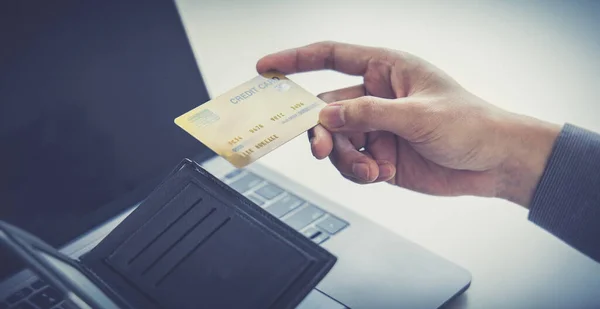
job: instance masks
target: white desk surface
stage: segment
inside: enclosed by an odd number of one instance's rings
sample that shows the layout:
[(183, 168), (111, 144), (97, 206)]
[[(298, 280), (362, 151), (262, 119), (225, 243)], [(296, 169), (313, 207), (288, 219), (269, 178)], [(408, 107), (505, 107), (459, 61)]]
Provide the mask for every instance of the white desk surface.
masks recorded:
[[(570, 122), (600, 132), (600, 34), (600, 1), (424, 1), (372, 0), (360, 2), (349, 0), (305, 0), (301, 1), (277, 0), (179, 0), (178, 5), (211, 95), (215, 96), (255, 76), (255, 62), (265, 54), (322, 40), (333, 40), (405, 50), (425, 58), (448, 72), (468, 89), (501, 107), (559, 123)], [(311, 156), (306, 136), (301, 136), (264, 158), (260, 162), (369, 218), (403, 236), (469, 269), (474, 277), (469, 290), (448, 308), (600, 308), (600, 265), (575, 251), (528, 221), (527, 210), (504, 201), (469, 197), (445, 198), (426, 196), (387, 185), (358, 186), (344, 180), (327, 161), (318, 161)], [(293, 75), (294, 80), (315, 94), (341, 87), (360, 83), (361, 79), (328, 72)]]

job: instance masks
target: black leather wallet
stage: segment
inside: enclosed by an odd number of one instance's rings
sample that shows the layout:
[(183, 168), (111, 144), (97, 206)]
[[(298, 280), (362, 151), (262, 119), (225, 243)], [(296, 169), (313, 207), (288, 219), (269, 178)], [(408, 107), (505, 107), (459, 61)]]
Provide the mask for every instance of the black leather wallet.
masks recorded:
[[(186, 159), (120, 224), (90, 252), (77, 261), (71, 260), (34, 237), (4, 223), (0, 224), (0, 239), (16, 252), (43, 278), (60, 290), (73, 306), (85, 304), (98, 309), (119, 308), (209, 309), (222, 308), (295, 308), (337, 262), (334, 256), (220, 181), (192, 161)], [(73, 279), (74, 271), (79, 273), (79, 281)]]

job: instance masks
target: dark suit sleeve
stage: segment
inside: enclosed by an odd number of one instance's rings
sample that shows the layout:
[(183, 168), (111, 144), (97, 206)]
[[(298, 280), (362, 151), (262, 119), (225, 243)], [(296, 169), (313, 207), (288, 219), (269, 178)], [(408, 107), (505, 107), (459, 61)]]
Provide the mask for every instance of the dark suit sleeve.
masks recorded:
[(533, 222), (596, 261), (600, 263), (600, 135), (572, 125), (567, 124), (563, 128), (556, 141), (544, 172), (534, 194), (530, 207), (529, 219)]

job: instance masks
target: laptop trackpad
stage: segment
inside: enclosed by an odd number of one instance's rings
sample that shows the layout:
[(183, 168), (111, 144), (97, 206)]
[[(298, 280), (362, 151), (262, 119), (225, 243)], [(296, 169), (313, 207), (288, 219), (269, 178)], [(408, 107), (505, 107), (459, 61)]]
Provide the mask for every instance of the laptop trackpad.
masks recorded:
[(336, 235), (322, 245), (339, 257), (337, 264), (316, 288), (353, 309), (372, 308), (397, 308), (426, 309), (437, 308), (469, 285), (471, 277), (469, 272), (455, 264), (381, 227), (364, 220), (350, 219), (351, 227)]

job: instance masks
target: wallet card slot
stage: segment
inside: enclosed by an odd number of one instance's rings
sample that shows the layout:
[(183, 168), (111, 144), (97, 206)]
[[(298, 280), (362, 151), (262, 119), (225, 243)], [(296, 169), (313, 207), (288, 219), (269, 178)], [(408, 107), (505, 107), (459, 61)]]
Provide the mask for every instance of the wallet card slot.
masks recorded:
[[(144, 267), (140, 274), (142, 276), (146, 275), (149, 271), (153, 269), (158, 263), (183, 241), (184, 241), (189, 234), (196, 230), (199, 225), (210, 216), (212, 215), (215, 210), (214, 207), (207, 212), (205, 211), (199, 211), (192, 213), (189, 219), (189, 224), (184, 225), (183, 228), (186, 228), (185, 232), (176, 240), (174, 241), (164, 250), (162, 244), (157, 244), (156, 248), (163, 252), (159, 254), (154, 254), (150, 255), (154, 258), (146, 259), (151, 263)], [(192, 221), (197, 219), (199, 220), (190, 227), (188, 229), (188, 225), (192, 223)], [(164, 237), (168, 241), (172, 241), (170, 237)], [(198, 213), (202, 216), (198, 219)]]
[[(130, 259), (127, 263), (131, 264), (153, 244), (162, 236), (168, 231), (169, 231), (171, 227), (179, 221), (193, 209), (194, 205), (195, 205), (202, 200), (200, 199), (190, 206), (182, 213), (178, 215), (175, 219), (168, 223), (166, 228), (162, 230), (158, 229), (154, 230), (158, 233), (155, 237), (152, 237), (152, 240), (146, 244), (143, 248)], [(138, 245), (138, 246), (143, 244), (142, 240), (134, 243)]]
[(132, 264), (157, 241), (166, 233), (198, 203), (202, 200), (202, 194), (194, 184), (188, 184), (175, 195), (143, 225), (139, 228), (111, 254), (110, 259), (117, 264), (130, 265)]
[(227, 217), (207, 234), (205, 234), (198, 242), (197, 239), (191, 240), (189, 246), (195, 240), (196, 240), (197, 244), (195, 244), (191, 250), (187, 249), (188, 244), (182, 244), (178, 249), (180, 250), (174, 250), (170, 252), (171, 257), (165, 257), (165, 264), (161, 267), (154, 268), (154, 271), (148, 274), (148, 278), (151, 282), (155, 282), (155, 286), (159, 286), (170, 274), (190, 256), (195, 252), (201, 248), (204, 243), (205, 243), (222, 228), (228, 223), (231, 218)]
[(147, 250), (131, 264), (125, 266), (132, 275), (142, 275), (146, 273), (158, 263), (161, 258), (174, 248), (189, 235), (192, 231), (213, 214), (215, 208), (208, 208), (198, 207), (197, 202), (192, 209), (173, 226), (168, 230), (159, 238), (149, 246)]

